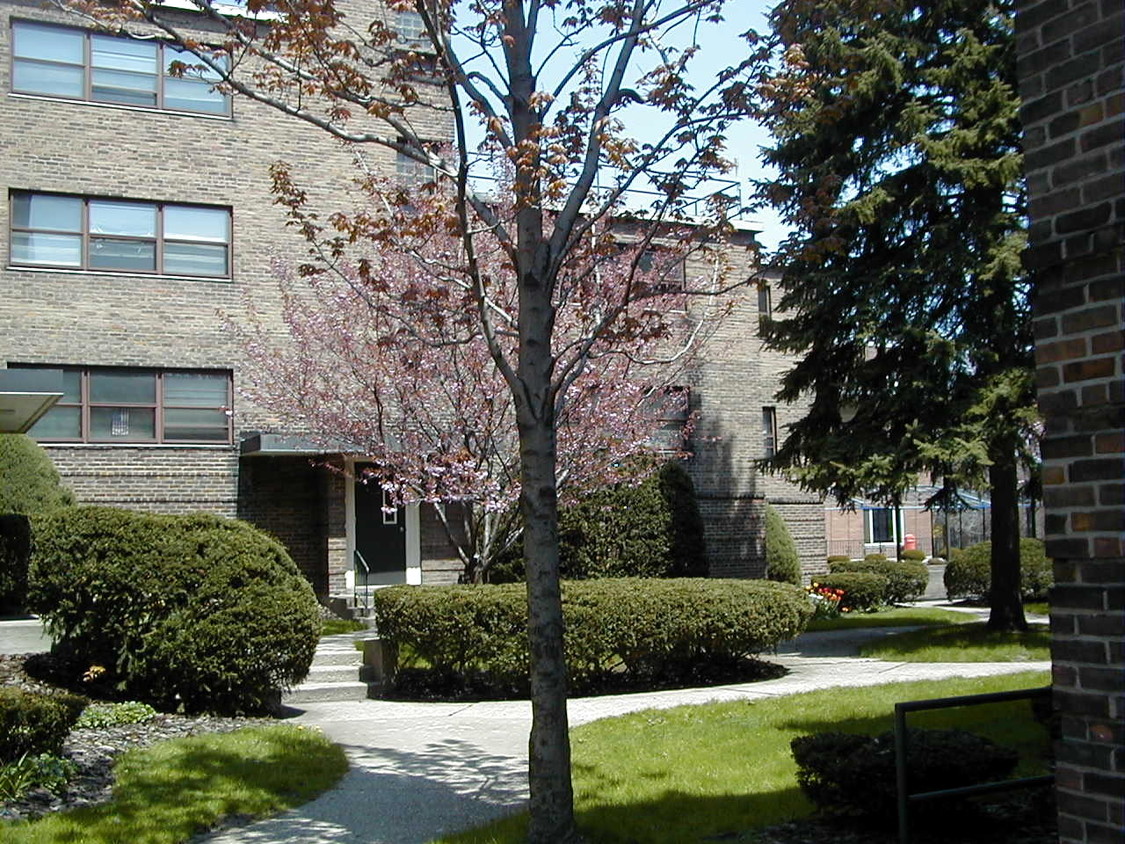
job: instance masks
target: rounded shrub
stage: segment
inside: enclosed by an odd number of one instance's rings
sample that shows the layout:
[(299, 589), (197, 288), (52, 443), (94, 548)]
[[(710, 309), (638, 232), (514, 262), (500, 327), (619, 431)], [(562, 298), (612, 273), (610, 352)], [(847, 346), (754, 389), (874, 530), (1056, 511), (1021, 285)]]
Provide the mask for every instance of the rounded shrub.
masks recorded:
[(0, 765), (14, 761), (27, 754), (59, 754), (65, 740), (88, 702), (86, 698), (68, 694), (49, 695), (23, 690), (17, 687), (0, 687)]
[(74, 501), (72, 493), (62, 485), (59, 475), (46, 451), (28, 436), (21, 434), (0, 435), (0, 514), (18, 514), (29, 515), (47, 512), (58, 508), (72, 505)]
[(830, 565), (830, 572), (834, 574), (849, 572), (865, 572), (877, 574), (887, 579), (887, 586), (883, 598), (884, 603), (908, 603), (916, 600), (923, 595), (928, 584), (928, 570), (924, 564), (917, 562), (901, 562), (889, 560), (885, 557), (881, 560), (847, 560)]
[[(747, 658), (798, 634), (806, 626), (812, 611), (803, 589), (786, 584), (743, 580), (617, 578), (563, 582), (566, 660), (572, 690), (593, 690), (608, 679), (660, 682), (688, 676), (702, 666)], [(451, 680), (464, 687), (481, 677), (489, 689), (525, 694), (528, 668), (526, 591), (520, 585), (506, 584), (489, 586), (393, 587), (378, 591), (373, 597), (380, 636), (388, 642), (398, 667), (425, 664), (448, 685)]]
[(814, 585), (843, 590), (844, 594), (840, 601), (840, 610), (868, 612), (876, 610), (887, 602), (886, 597), (889, 581), (885, 576), (873, 572), (857, 571), (848, 571), (823, 575), (816, 578)]
[[(952, 599), (970, 597), (987, 598), (991, 584), (991, 541), (986, 541), (952, 553), (945, 570), (943, 580), (948, 597)], [(1043, 541), (1033, 538), (1020, 538), (1021, 595), (1026, 600), (1039, 600), (1044, 599), (1053, 583), (1052, 561), (1046, 556)]]
[(164, 709), (234, 713), (261, 711), (277, 698), (281, 690), (302, 680), (311, 662), (320, 630), (318, 606), (312, 591), (282, 545), (247, 523), (211, 515), (165, 516), (99, 507), (80, 507), (35, 518), (35, 549), (31, 566), (29, 600), (32, 609), (42, 615), (60, 650), (82, 667), (100, 666), (126, 695)]
[[(654, 470), (649, 466), (638, 469), (646, 477), (638, 483), (620, 483), (585, 491), (559, 509), (560, 572), (563, 578), (574, 580), (616, 577), (705, 577), (707, 570), (703, 523), (691, 478), (681, 463), (669, 460)], [(492, 583), (523, 581), (522, 543), (517, 542), (491, 566), (488, 578)]]
[(28, 568), (31, 550), (31, 533), (27, 517), (73, 504), (73, 495), (62, 485), (59, 475), (45, 450), (29, 437), (22, 434), (0, 434), (0, 609), (20, 607), (25, 599)]
[[(894, 818), (896, 812), (897, 798), (894, 733), (887, 732), (876, 736), (835, 733), (823, 733), (792, 739), (791, 748), (798, 769), (797, 780), (803, 792), (823, 811), (830, 815), (884, 819)], [(1018, 761), (1018, 752), (1001, 746), (988, 739), (963, 730), (909, 729), (907, 733), (907, 761), (912, 792), (936, 791), (1002, 779), (1010, 775)]]
[(849, 555), (829, 555), (827, 558), (827, 563), (830, 569), (834, 564), (848, 562), (852, 559)]
[(801, 584), (801, 572), (800, 561), (796, 545), (786, 523), (778, 511), (767, 503), (765, 509), (765, 520), (764, 534), (766, 566), (766, 575), (770, 580), (797, 585)]
[(901, 552), (900, 557), (902, 561), (923, 562), (927, 556), (924, 550), (918, 549), (906, 549)]
[(871, 563), (882, 563), (887, 562), (888, 558), (885, 554), (876, 552), (877, 553), (869, 553), (865, 555), (864, 562)]

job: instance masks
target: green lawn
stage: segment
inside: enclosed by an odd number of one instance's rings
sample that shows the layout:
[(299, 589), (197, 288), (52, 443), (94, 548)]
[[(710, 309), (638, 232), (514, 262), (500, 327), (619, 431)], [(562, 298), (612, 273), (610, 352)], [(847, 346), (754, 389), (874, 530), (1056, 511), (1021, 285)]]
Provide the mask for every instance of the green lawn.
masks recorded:
[(0, 838), (7, 844), (61, 844), (68, 841), (92, 844), (177, 844), (211, 828), (228, 816), (263, 817), (305, 803), (334, 784), (348, 768), (343, 751), (316, 731), (290, 726), (272, 726), (168, 741), (124, 754), (117, 761), (113, 801), (105, 805), (47, 816), (34, 822), (0, 823)]
[[(831, 730), (874, 734), (891, 728), (894, 702), (1044, 686), (1050, 681), (1047, 672), (1028, 672), (1000, 677), (950, 680), (830, 690), (749, 702), (732, 702), (646, 711), (584, 725), (572, 731), (573, 761), (576, 807), (579, 823), (591, 844), (687, 844), (693, 842), (742, 840), (752, 830), (809, 815), (813, 809), (798, 789), (788, 742), (796, 736)], [(964, 727), (1026, 752), (1021, 772), (1042, 771), (1049, 742), (1045, 731), (1032, 718), (1028, 701), (921, 713), (911, 719), (912, 726)], [(439, 839), (446, 844), (513, 844), (522, 840), (527, 816), (519, 815), (464, 834)]]
[(331, 618), (324, 620), (322, 625), (321, 636), (337, 635), (347, 633), (358, 632), (367, 629), (367, 626), (361, 622), (350, 619)]
[(873, 613), (851, 613), (843, 614), (835, 618), (815, 620), (809, 624), (807, 631), (823, 631), (875, 627), (920, 626), (937, 626), (973, 622), (976, 617), (972, 614), (932, 608), (895, 607)]
[(1050, 634), (1048, 625), (1035, 623), (1027, 633), (1009, 633), (988, 631), (983, 622), (940, 628), (918, 630), (890, 636), (861, 647), (861, 656), (894, 661), (921, 662), (1012, 662), (1050, 660)]

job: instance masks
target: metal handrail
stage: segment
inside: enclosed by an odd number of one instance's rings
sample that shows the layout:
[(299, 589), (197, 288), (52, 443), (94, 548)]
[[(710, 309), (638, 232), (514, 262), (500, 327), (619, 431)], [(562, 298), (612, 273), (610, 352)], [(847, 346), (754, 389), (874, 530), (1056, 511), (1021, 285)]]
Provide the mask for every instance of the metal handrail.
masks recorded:
[(357, 549), (353, 551), (354, 559), (354, 563), (358, 563), (358, 567), (362, 567), (363, 581), (363, 588), (361, 594), (359, 590), (359, 576), (360, 570), (357, 566), (354, 570), (356, 575), (353, 581), (353, 604), (359, 606), (359, 595), (362, 594), (363, 598), (363, 608), (366, 610), (370, 609), (369, 602), (370, 598), (369, 591), (369, 584), (370, 570), (369, 566), (361, 553)]
[(1051, 774), (1000, 781), (927, 792), (909, 793), (908, 788), (906, 716), (908, 712), (973, 705), (1050, 696), (1052, 689), (1047, 687), (896, 703), (894, 728), (899, 839), (900, 844), (910, 844), (909, 809), (911, 803), (936, 798), (990, 793), (1051, 784), (1056, 778)]

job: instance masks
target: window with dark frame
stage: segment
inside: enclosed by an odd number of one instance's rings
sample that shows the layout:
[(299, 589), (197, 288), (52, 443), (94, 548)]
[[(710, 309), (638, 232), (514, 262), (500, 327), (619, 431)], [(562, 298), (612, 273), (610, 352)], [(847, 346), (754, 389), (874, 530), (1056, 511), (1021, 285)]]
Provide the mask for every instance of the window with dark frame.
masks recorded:
[(11, 261), (13, 265), (216, 278), (230, 278), (231, 213), (228, 208), (38, 193), (14, 192), (11, 197)]
[(198, 56), (153, 39), (133, 39), (39, 22), (13, 20), (12, 25), (12, 88), (13, 92), (187, 113), (227, 116), (231, 113), (230, 97), (215, 88), (220, 80), (218, 74), (203, 64)]
[(56, 373), (62, 371), (64, 396), (29, 430), (29, 435), (41, 442), (199, 444), (228, 444), (232, 442), (232, 377), (230, 371), (132, 369), (88, 367), (50, 367), (10, 364), (8, 368)]
[(866, 543), (871, 544), (879, 544), (897, 542), (900, 534), (899, 525), (896, 525), (895, 512), (893, 508), (871, 508), (866, 510)]
[(766, 458), (770, 458), (776, 455), (778, 444), (778, 436), (776, 412), (776, 408), (772, 406), (766, 406), (762, 408), (762, 419), (764, 442), (764, 454)]
[(652, 445), (659, 451), (670, 452), (681, 452), (686, 446), (685, 429), (690, 417), (690, 403), (691, 399), (690, 386), (672, 385), (653, 390), (646, 400), (646, 413), (653, 423)]
[(765, 284), (758, 284), (758, 311), (760, 317), (768, 317), (772, 316), (772, 310), (771, 289), (769, 285)]

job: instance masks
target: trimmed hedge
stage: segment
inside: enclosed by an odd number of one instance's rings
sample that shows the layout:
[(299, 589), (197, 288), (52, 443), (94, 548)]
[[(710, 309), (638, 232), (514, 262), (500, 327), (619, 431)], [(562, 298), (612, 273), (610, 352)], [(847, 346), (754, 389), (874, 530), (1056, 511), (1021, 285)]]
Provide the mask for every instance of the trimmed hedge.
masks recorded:
[(829, 569), (832, 574), (851, 572), (864, 572), (877, 574), (887, 578), (887, 587), (883, 597), (883, 603), (908, 603), (916, 600), (923, 595), (928, 584), (928, 570), (924, 564), (917, 562), (898, 562), (884, 558), (880, 560), (849, 560), (830, 564)]
[[(943, 581), (949, 598), (977, 597), (988, 598), (991, 582), (991, 541), (985, 541), (954, 553), (946, 566)], [(1053, 583), (1052, 561), (1046, 556), (1044, 544), (1041, 540), (1033, 538), (1020, 538), (1021, 594), (1024, 600), (1044, 600)]]
[(885, 576), (873, 572), (849, 571), (819, 576), (815, 578), (814, 585), (844, 590), (844, 594), (840, 602), (840, 609), (851, 611), (874, 611), (885, 604), (889, 581)]
[(26, 691), (16, 687), (0, 687), (0, 764), (13, 762), (25, 754), (59, 753), (66, 738), (88, 702), (86, 698), (68, 694), (49, 695)]
[(319, 609), (311, 588), (280, 543), (248, 524), (212, 515), (167, 516), (82, 506), (35, 518), (34, 527), (36, 546), (31, 565), (29, 604), (42, 615), (62, 654), (72, 657), (79, 670), (101, 665), (120, 692), (163, 709), (233, 713), (262, 711), (278, 697), (280, 690), (303, 679), (311, 662), (320, 630)]
[[(803, 589), (773, 582), (687, 578), (667, 580), (625, 578), (564, 582), (562, 586), (566, 657), (572, 690), (592, 689), (609, 678), (633, 677), (664, 681), (690, 676), (701, 664), (751, 657), (795, 635), (805, 628), (812, 611)], [(526, 694), (528, 671), (526, 592), (521, 585), (509, 584), (488, 586), (394, 587), (378, 591), (373, 597), (379, 633), (394, 653), (411, 655), (444, 679), (486, 678), (488, 686)]]
[(764, 541), (765, 545), (766, 575), (770, 580), (798, 585), (801, 583), (801, 569), (799, 555), (793, 537), (780, 513), (767, 502), (765, 509)]
[[(798, 768), (797, 780), (803, 792), (823, 811), (830, 815), (887, 819), (895, 817), (897, 809), (897, 790), (893, 731), (874, 736), (840, 733), (823, 733), (792, 739), (791, 749)], [(909, 729), (908, 734), (907, 757), (911, 792), (933, 791), (1003, 779), (1010, 775), (1018, 761), (1018, 752), (998, 745), (988, 739), (963, 730)], [(948, 810), (948, 803), (938, 804), (942, 810)]]
[(900, 557), (903, 561), (923, 562), (927, 556), (926, 552), (920, 549), (906, 549), (901, 552)]

